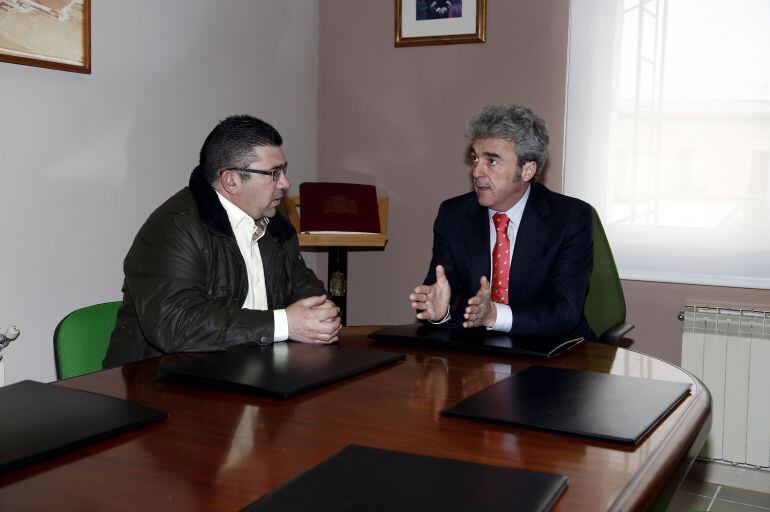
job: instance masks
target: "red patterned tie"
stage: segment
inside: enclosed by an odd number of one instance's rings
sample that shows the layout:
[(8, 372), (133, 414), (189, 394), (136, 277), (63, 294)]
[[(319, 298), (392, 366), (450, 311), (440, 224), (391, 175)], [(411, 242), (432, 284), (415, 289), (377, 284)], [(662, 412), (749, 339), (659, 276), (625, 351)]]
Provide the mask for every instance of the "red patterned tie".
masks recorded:
[(493, 220), (495, 225), (497, 236), (492, 256), (493, 264), (493, 269), (491, 281), (491, 300), (496, 303), (503, 304), (508, 304), (508, 285), (510, 265), (510, 240), (507, 233), (508, 228), (509, 218), (505, 213), (494, 213)]

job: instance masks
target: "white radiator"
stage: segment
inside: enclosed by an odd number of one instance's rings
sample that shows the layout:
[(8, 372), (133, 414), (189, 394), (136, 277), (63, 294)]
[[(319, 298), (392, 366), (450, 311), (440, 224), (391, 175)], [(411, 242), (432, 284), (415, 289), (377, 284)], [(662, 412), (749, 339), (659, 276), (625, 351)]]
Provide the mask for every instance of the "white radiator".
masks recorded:
[(701, 457), (763, 468), (770, 468), (770, 311), (704, 306), (686, 306), (684, 313), (684, 329), (682, 343), (682, 367), (701, 379), (710, 391), (712, 399), (712, 432), (701, 453)]

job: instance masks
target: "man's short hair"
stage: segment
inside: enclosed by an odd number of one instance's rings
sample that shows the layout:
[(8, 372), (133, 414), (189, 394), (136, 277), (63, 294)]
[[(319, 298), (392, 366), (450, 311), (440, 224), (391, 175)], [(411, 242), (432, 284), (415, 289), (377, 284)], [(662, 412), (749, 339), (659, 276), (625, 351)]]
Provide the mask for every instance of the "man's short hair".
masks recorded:
[(200, 151), (200, 160), (199, 164), (206, 179), (210, 183), (214, 183), (222, 169), (248, 166), (254, 158), (253, 151), (255, 147), (264, 146), (282, 146), (282, 138), (275, 128), (265, 121), (249, 115), (238, 115), (228, 117), (218, 124), (207, 137)]
[(469, 121), (465, 135), (473, 142), (478, 139), (499, 138), (514, 142), (519, 168), (529, 161), (533, 161), (537, 164), (535, 178), (539, 175), (546, 161), (549, 139), (548, 130), (544, 121), (529, 108), (516, 105), (491, 105), (486, 107)]

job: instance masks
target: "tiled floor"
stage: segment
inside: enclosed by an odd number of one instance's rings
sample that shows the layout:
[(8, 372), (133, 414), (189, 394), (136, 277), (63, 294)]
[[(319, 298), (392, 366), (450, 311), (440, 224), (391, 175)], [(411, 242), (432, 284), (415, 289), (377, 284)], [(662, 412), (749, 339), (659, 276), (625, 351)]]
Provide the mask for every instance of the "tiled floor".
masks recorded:
[(668, 512), (703, 511), (726, 512), (761, 512), (770, 511), (770, 495), (747, 490), (691, 480), (685, 480), (669, 506)]

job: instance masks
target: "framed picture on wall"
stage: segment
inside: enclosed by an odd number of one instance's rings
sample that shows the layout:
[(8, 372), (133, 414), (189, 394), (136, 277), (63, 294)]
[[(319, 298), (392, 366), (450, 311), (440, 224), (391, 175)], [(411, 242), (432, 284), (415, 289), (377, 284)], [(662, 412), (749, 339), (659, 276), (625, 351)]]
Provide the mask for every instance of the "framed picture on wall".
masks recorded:
[(82, 73), (90, 73), (90, 0), (0, 0), (0, 61)]
[(484, 43), (486, 38), (486, 0), (395, 0), (395, 47), (470, 43)]

